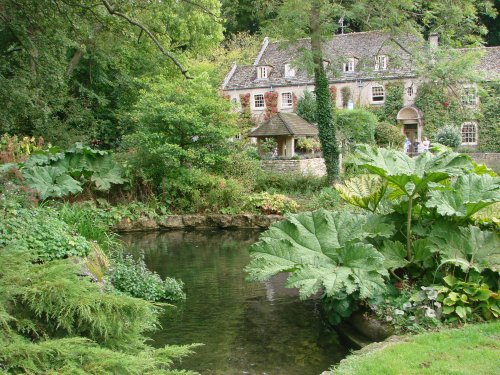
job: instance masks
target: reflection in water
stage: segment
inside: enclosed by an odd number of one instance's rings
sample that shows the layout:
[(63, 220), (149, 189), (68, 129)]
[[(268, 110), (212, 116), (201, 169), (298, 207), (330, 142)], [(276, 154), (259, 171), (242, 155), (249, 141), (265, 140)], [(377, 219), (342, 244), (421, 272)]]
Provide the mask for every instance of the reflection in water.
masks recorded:
[(184, 281), (187, 300), (175, 308), (168, 309), (161, 321), (163, 328), (152, 336), (155, 345), (173, 344), (204, 343), (203, 347), (196, 349), (196, 354), (184, 360), (182, 367), (210, 375), (220, 374), (317, 375), (345, 356), (348, 349), (340, 344), (336, 333), (325, 327), (321, 320), (318, 301), (299, 302), (296, 290), (283, 288), (284, 276), (277, 277), (265, 283), (249, 283), (245, 281), (246, 274), (243, 269), (249, 261), (248, 247), (257, 240), (259, 232), (247, 230), (234, 231), (174, 232), (124, 235), (123, 239), (135, 255), (144, 252), (146, 264), (161, 275), (175, 277)]

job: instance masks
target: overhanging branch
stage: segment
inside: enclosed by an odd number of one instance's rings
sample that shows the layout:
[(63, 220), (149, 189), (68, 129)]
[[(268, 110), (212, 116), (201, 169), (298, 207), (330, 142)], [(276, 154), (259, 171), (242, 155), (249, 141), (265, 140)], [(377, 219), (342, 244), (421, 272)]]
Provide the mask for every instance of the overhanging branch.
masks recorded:
[(165, 49), (161, 43), (158, 40), (151, 32), (148, 28), (139, 22), (131, 18), (125, 14), (115, 10), (107, 0), (100, 0), (106, 8), (109, 14), (119, 17), (125, 20), (132, 25), (137, 27), (149, 37), (161, 52), (164, 55), (172, 61), (187, 79), (191, 79), (188, 72), (174, 55)]

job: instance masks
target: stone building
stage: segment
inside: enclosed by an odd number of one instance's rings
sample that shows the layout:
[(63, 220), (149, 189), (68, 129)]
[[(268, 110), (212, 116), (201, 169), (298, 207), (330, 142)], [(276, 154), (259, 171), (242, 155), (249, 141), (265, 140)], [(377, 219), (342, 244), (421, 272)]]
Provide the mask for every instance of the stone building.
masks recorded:
[[(402, 124), (403, 131), (412, 142), (421, 142), (425, 133), (425, 114), (413, 104), (421, 82), (415, 71), (414, 57), (409, 51), (438, 48), (438, 35), (432, 33), (427, 43), (412, 36), (400, 37), (396, 40), (385, 32), (375, 31), (336, 35), (323, 44), (324, 62), (329, 80), (330, 90), (335, 99), (335, 103), (338, 108), (349, 108), (368, 106), (383, 106), (386, 98), (386, 86), (392, 82), (400, 82), (403, 86), (403, 105), (394, 121)], [(314, 91), (314, 77), (300, 63), (300, 56), (310, 49), (310, 39), (303, 39), (284, 45), (265, 38), (253, 64), (249, 66), (237, 66), (235, 63), (222, 84), (223, 94), (241, 107), (247, 105), (258, 123), (264, 122), (276, 112), (293, 112), (297, 100), (305, 90)], [(478, 68), (486, 80), (494, 80), (500, 78), (500, 47), (486, 47)], [(475, 123), (468, 122), (461, 125), (463, 145), (477, 146), (479, 126)], [(477, 106), (479, 102), (476, 87), (463, 87), (461, 101), (464, 106)]]

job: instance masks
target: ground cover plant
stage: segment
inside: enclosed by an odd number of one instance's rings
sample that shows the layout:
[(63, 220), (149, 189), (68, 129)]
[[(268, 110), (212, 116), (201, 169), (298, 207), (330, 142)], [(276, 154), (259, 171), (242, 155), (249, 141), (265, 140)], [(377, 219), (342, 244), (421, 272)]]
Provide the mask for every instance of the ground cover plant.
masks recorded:
[[(279, 272), (289, 272), (288, 286), (299, 288), (302, 299), (321, 293), (331, 321), (337, 323), (361, 305), (367, 303), (383, 308), (383, 294), (387, 292), (387, 285), (400, 283), (407, 279), (417, 294), (419, 287), (435, 288), (436, 302), (443, 305), (443, 320), (450, 321), (450, 313), (456, 321), (491, 319), (499, 317), (498, 280), (500, 237), (497, 231), (484, 230), (474, 225), (473, 215), (500, 200), (500, 179), (489, 171), (472, 163), (468, 157), (448, 150), (434, 154), (428, 153), (412, 158), (399, 151), (364, 146), (359, 148), (355, 163), (369, 173), (352, 178), (336, 186), (343, 201), (368, 213), (352, 214), (346, 211), (330, 212), (322, 210), (288, 216), (285, 221), (275, 224), (261, 236), (260, 241), (251, 248), (252, 261), (247, 268), (252, 280), (265, 280)], [(466, 287), (476, 290), (464, 296), (462, 305), (455, 300), (456, 294), (445, 281), (449, 275), (454, 275), (458, 282), (475, 283)], [(413, 294), (406, 302), (412, 303)]]

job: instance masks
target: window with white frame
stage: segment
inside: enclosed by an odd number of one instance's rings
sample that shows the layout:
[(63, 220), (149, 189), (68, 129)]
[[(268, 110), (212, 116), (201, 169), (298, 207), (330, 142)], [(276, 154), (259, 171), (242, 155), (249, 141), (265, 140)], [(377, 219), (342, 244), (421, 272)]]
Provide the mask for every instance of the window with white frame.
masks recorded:
[(257, 109), (261, 109), (265, 108), (265, 104), (264, 95), (262, 94), (255, 94), (254, 97), (254, 108)]
[(461, 96), (461, 101), (462, 105), (469, 106), (473, 106), (477, 105), (477, 91), (475, 87), (467, 87), (463, 89)]
[(343, 71), (346, 72), (354, 72), (355, 70), (355, 58), (349, 58), (346, 63), (344, 63), (343, 67)]
[(466, 122), (461, 125), (462, 146), (463, 145), (477, 145), (477, 124), (473, 122)]
[(285, 77), (295, 77), (296, 73), (295, 69), (291, 67), (291, 65), (289, 64), (285, 64)]
[(372, 86), (372, 102), (379, 103), (383, 103), (385, 99), (385, 91), (383, 86)]
[(282, 106), (283, 107), (293, 107), (293, 94), (290, 92), (286, 92), (281, 94)]
[(267, 79), (268, 77), (268, 67), (266, 66), (259, 66), (257, 69), (257, 73), (258, 79)]
[(387, 56), (385, 55), (377, 55), (375, 59), (375, 70), (386, 70), (387, 68)]

